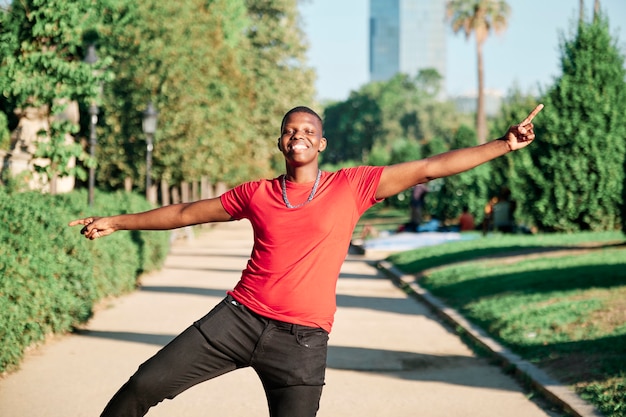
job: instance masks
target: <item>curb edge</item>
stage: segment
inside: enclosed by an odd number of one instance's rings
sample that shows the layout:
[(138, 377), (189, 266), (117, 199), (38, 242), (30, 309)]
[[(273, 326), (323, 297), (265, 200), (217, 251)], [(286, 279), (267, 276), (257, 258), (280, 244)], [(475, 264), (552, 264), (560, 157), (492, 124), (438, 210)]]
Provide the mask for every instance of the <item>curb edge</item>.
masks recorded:
[(437, 316), (455, 329), (461, 328), (466, 336), (483, 348), (492, 356), (498, 360), (502, 368), (513, 369), (516, 377), (539, 391), (549, 401), (558, 406), (568, 413), (575, 417), (604, 417), (595, 407), (579, 397), (564, 385), (551, 377), (541, 370), (512, 352), (487, 335), (485, 331), (467, 320), (455, 310), (449, 307), (417, 283), (414, 275), (405, 274), (388, 261), (383, 260), (375, 263), (376, 267), (386, 273), (395, 283), (408, 290), (415, 297), (426, 304)]

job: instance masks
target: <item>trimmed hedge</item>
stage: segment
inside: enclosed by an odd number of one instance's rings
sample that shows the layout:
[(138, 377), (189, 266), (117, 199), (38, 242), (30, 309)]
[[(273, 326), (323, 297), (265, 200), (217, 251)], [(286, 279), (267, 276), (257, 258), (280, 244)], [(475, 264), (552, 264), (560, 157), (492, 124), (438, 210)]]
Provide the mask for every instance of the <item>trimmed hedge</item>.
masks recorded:
[(67, 227), (69, 221), (94, 214), (107, 215), (144, 211), (152, 208), (144, 198), (135, 194), (121, 192), (113, 194), (96, 193), (94, 207), (88, 207), (86, 191), (53, 196), (33, 192), (9, 194), (0, 186), (0, 373), (18, 366), (27, 347), (43, 340), (48, 334), (68, 332), (91, 317), (94, 304), (105, 297), (119, 295), (133, 290), (141, 273), (159, 269), (162, 265), (169, 249), (169, 234), (165, 232), (119, 232), (93, 242), (83, 238), (78, 227)]

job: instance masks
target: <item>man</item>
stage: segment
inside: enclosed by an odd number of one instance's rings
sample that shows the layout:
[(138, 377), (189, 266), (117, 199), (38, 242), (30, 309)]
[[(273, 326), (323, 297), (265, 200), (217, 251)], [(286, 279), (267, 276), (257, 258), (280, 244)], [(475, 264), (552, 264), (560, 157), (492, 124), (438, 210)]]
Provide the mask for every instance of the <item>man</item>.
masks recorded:
[(327, 148), (320, 116), (308, 107), (297, 107), (287, 112), (282, 121), (278, 147), (285, 157), (286, 173), (274, 179), (247, 182), (216, 198), (168, 206), (141, 213), (104, 217), (92, 217), (71, 221), (70, 226), (83, 225), (81, 233), (93, 240), (120, 230), (164, 230), (204, 223), (248, 219), (254, 228), (254, 244), (251, 256), (239, 282), (223, 301), (143, 364), (109, 402), (101, 416), (142, 416), (154, 405), (166, 398), (171, 399), (192, 386), (238, 368), (253, 367), (261, 379), (272, 417), (315, 416), (319, 407), (326, 365), (327, 342), (336, 307), (335, 288), (340, 269), (348, 249), (353, 229), (361, 215), (374, 204), (418, 184), (462, 172), (514, 150), (521, 149), (534, 140), (532, 120), (543, 106), (539, 105), (523, 122), (510, 128), (502, 138), (479, 146), (456, 150), (421, 160), (382, 167), (354, 167), (332, 173), (319, 170), (318, 155)]
[(429, 191), (428, 187), (421, 183), (416, 185), (412, 189), (410, 203), (410, 223), (412, 227), (412, 231), (416, 231), (419, 227), (423, 220), (423, 214), (425, 206), (425, 201), (426, 195)]
[(467, 231), (471, 231), (475, 229), (474, 217), (469, 211), (469, 206), (464, 206), (461, 214), (459, 218), (459, 228), (461, 232)]

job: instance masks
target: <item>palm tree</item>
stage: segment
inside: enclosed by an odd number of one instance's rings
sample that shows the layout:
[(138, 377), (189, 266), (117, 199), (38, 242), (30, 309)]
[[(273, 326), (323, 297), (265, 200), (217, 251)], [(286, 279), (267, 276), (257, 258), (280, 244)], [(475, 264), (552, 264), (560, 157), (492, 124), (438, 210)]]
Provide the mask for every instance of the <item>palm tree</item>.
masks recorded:
[(483, 56), (483, 45), (491, 30), (498, 34), (505, 29), (510, 12), (510, 7), (505, 0), (449, 0), (446, 5), (447, 16), (455, 33), (463, 31), (468, 40), (473, 32), (476, 40), (478, 75), (478, 92), (476, 122), (477, 135), (480, 143), (484, 143), (487, 136), (487, 124), (484, 103), (484, 79)]
[[(579, 0), (579, 21), (582, 23), (584, 19), (584, 0)], [(593, 15), (594, 19), (596, 19), (600, 11), (600, 0), (594, 0), (594, 6)]]

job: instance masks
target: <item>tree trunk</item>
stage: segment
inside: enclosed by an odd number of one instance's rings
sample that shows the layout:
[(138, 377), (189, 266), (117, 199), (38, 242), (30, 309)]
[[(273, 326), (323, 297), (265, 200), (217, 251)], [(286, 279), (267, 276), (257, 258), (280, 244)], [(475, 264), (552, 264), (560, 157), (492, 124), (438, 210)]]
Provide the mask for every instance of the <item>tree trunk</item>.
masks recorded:
[(193, 181), (191, 184), (191, 201), (197, 201), (199, 198), (199, 186), (198, 181)]
[(49, 191), (50, 195), (57, 195), (58, 173), (54, 170), (51, 177), (49, 181)]
[(190, 187), (188, 182), (184, 181), (183, 180), (180, 184), (181, 194), (181, 199), (183, 203), (187, 203), (191, 201), (190, 194)]
[(583, 24), (582, 23), (584, 20), (584, 0), (579, 0), (579, 24)]
[(132, 192), (132, 178), (130, 177), (125, 177), (124, 180), (124, 186), (125, 192)]
[(484, 76), (483, 53), (483, 46), (482, 42), (477, 41), (477, 50), (478, 82), (477, 102), (476, 117), (476, 123), (477, 135), (479, 144), (482, 144), (486, 142), (487, 132), (487, 125), (484, 102)]
[(203, 199), (207, 199), (215, 197), (209, 180), (209, 177), (205, 176), (201, 176), (201, 185), (200, 198)]
[(165, 206), (170, 205), (170, 194), (169, 185), (166, 181), (162, 179), (160, 185), (161, 183), (161, 197), (162, 195), (161, 202), (162, 206)]
[(179, 186), (173, 186), (171, 189), (171, 196), (172, 204), (177, 204), (181, 203), (180, 191), (178, 187)]

